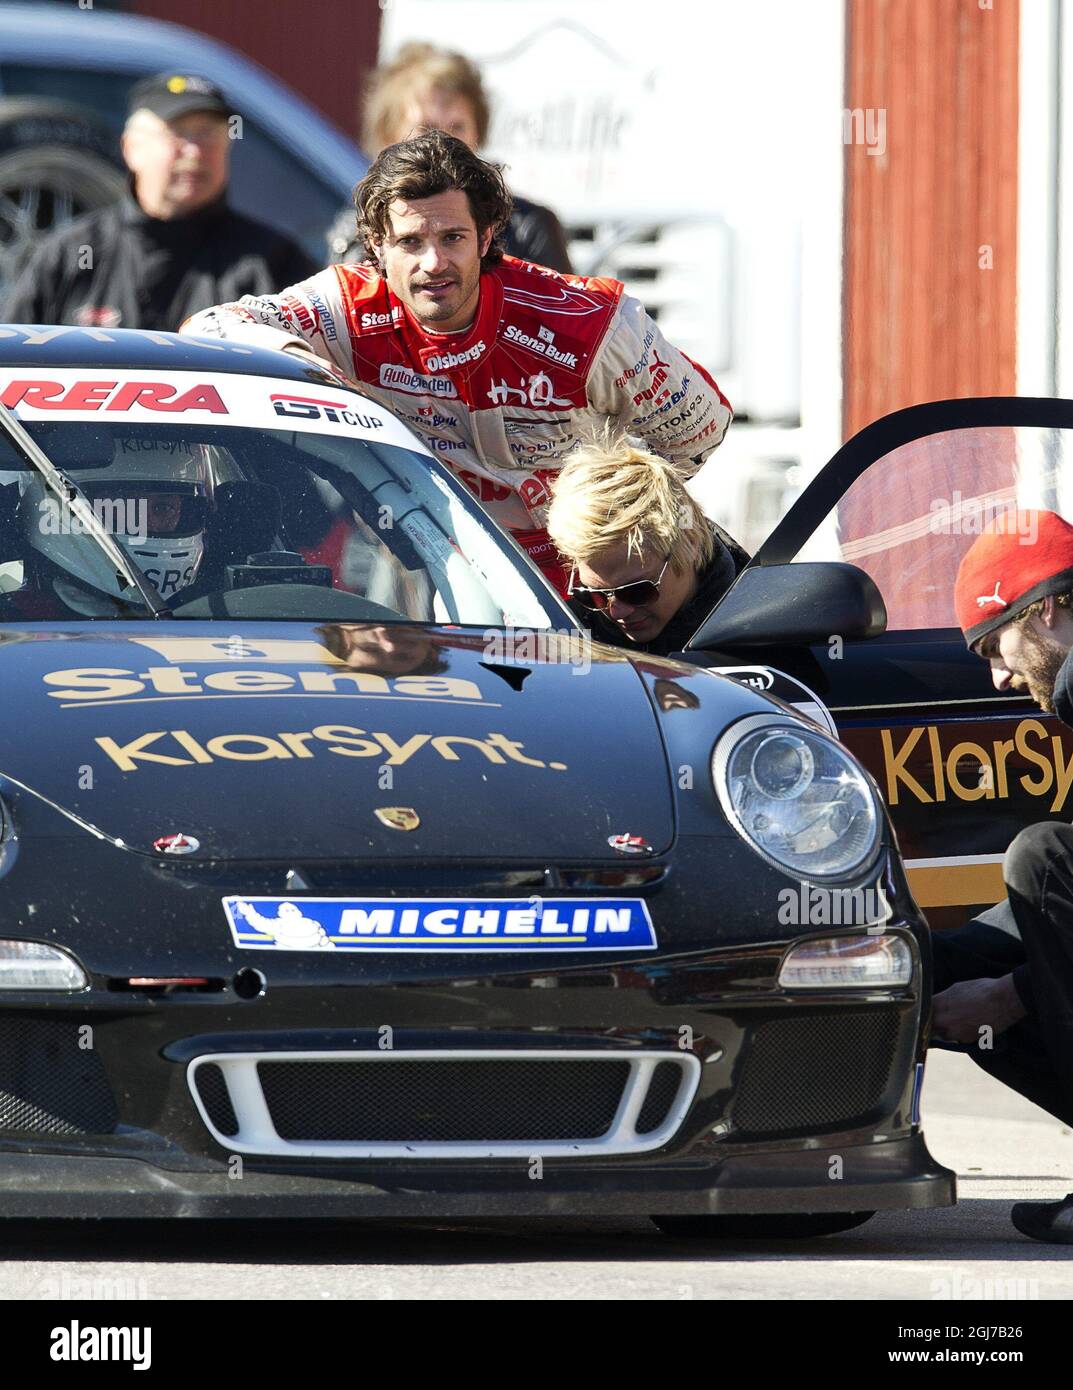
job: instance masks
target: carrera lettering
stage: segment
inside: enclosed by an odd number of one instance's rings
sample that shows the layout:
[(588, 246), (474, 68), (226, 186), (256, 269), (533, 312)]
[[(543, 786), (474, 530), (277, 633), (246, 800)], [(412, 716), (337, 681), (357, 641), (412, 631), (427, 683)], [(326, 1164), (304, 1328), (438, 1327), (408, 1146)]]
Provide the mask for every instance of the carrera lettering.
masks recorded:
[(178, 413), (200, 409), (215, 414), (229, 414), (215, 387), (200, 383), (179, 394), (176, 385), (157, 382), (130, 382), (119, 385), (115, 381), (77, 382), (66, 388), (60, 383), (48, 381), (16, 381), (9, 383), (0, 396), (0, 401), (9, 408), (22, 405), (39, 410), (130, 411), (136, 406), (155, 412)]

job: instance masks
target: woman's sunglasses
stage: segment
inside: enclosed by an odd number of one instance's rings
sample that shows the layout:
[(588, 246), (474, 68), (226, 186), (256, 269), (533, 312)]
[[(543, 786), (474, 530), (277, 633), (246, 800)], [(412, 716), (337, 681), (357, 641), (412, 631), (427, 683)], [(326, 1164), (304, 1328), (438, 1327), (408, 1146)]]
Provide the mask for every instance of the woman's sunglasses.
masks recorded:
[(658, 597), (663, 576), (670, 562), (669, 556), (656, 579), (645, 579), (610, 588), (599, 588), (575, 587), (572, 582), (568, 589), (568, 594), (586, 608), (595, 611), (605, 611), (613, 599), (634, 606), (641, 606), (655, 601)]

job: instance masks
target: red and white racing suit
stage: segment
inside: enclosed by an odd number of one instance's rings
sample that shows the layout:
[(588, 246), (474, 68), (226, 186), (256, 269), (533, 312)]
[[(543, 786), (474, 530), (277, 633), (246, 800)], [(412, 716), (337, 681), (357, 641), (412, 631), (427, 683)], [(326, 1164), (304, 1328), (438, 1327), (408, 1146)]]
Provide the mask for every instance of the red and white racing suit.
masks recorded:
[(457, 333), (434, 333), (417, 324), (372, 265), (335, 265), (274, 296), (249, 297), (195, 314), (180, 331), (279, 348), (294, 342), (311, 349), (407, 422), (561, 589), (563, 577), (556, 552), (544, 529), (550, 479), (593, 424), (609, 417), (690, 474), (722, 439), (733, 415), (728, 402), (706, 371), (668, 343), (638, 300), (626, 295), (617, 280), (563, 275), (508, 256), (481, 274), (478, 309), (472, 326)]

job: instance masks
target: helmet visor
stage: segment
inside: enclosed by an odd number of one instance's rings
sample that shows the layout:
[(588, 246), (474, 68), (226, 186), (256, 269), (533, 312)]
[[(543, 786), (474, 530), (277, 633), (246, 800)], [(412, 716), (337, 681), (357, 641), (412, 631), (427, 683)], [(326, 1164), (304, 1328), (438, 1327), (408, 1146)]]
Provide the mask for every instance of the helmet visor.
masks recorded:
[(112, 534), (136, 539), (182, 537), (192, 536), (203, 531), (208, 521), (208, 505), (204, 489), (198, 486), (169, 484), (142, 484), (116, 481), (85, 484), (83, 489), (98, 519)]

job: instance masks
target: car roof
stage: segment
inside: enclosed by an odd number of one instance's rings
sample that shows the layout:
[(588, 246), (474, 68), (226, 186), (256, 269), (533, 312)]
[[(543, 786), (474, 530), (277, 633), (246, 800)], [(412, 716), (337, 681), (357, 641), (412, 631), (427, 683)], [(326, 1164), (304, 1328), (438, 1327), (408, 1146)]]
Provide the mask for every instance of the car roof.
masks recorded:
[[(317, 366), (290, 353), (219, 340), (146, 330), (45, 325), (0, 325), (0, 370), (16, 367), (38, 369), (70, 367), (100, 370), (123, 368), (249, 374), (307, 382)], [(352, 389), (324, 365), (324, 380), (343, 389)]]
[(316, 110), (266, 70), (225, 45), (179, 25), (133, 15), (93, 11), (91, 16), (72, 5), (0, 3), (0, 60), (37, 66), (128, 72), (134, 77), (168, 69), (194, 71), (218, 84), (239, 113), (256, 120), (286, 147), (293, 145), (329, 186), (338, 186), (346, 203), (353, 185), (367, 170), (367, 161), (354, 144)]

